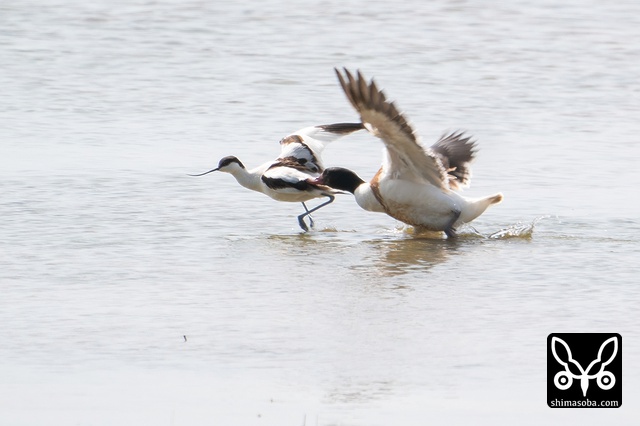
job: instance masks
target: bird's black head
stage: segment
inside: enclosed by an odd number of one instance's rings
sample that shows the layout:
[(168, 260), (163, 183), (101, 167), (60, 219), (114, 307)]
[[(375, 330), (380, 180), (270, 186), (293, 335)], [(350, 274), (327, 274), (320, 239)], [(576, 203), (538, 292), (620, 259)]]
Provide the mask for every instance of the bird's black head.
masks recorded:
[(241, 168), (245, 168), (245, 167), (242, 163), (237, 157), (233, 156), (227, 156), (223, 158), (219, 161), (219, 163), (217, 169), (220, 170), (231, 165), (235, 163), (236, 164)]
[(243, 169), (245, 168), (241, 161), (237, 157), (233, 156), (228, 156), (223, 158), (219, 162), (218, 167), (203, 173), (197, 174), (192, 174), (189, 176), (202, 176), (211, 172), (220, 171), (229, 173), (233, 173), (233, 170), (239, 168)]
[(325, 185), (335, 189), (346, 191), (353, 193), (364, 181), (352, 171), (348, 169), (339, 167), (332, 167), (324, 170), (320, 177), (316, 178), (317, 183)]

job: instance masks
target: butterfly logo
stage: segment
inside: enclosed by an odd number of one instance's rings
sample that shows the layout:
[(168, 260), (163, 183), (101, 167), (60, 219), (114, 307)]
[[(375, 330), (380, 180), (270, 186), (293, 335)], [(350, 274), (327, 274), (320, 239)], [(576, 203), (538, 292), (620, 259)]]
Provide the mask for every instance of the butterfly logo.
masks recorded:
[[(553, 355), (558, 363), (564, 367), (564, 370), (557, 373), (554, 378), (554, 385), (561, 390), (565, 390), (571, 387), (574, 379), (579, 380), (583, 395), (585, 398), (588, 390), (590, 380), (595, 379), (598, 386), (603, 390), (609, 390), (615, 385), (616, 381), (615, 375), (609, 371), (604, 370), (614, 360), (618, 352), (619, 344), (616, 336), (610, 338), (603, 342), (599, 349), (597, 357), (585, 369), (573, 358), (572, 353), (567, 343), (558, 337), (554, 336), (551, 342), (551, 347)], [(606, 347), (612, 345), (613, 354), (605, 361), (602, 359)]]

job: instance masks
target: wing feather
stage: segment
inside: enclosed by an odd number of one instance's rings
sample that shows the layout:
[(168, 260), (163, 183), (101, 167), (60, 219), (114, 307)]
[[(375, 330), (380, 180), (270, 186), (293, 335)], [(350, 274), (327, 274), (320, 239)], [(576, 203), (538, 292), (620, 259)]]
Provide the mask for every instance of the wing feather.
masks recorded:
[(369, 83), (359, 70), (356, 77), (345, 67), (343, 76), (339, 69), (335, 70), (342, 88), (350, 102), (360, 115), (362, 123), (373, 134), (381, 139), (389, 153), (389, 164), (382, 167), (389, 167), (388, 173), (407, 176), (426, 181), (431, 184), (442, 189), (450, 189), (446, 170), (439, 157), (434, 151), (419, 144), (416, 134), (404, 115), (399, 112), (397, 106), (392, 102), (388, 102), (383, 92), (379, 90), (373, 80)]
[(476, 153), (476, 142), (462, 131), (459, 131), (448, 134), (444, 134), (431, 148), (439, 157), (448, 174), (450, 187), (453, 189), (459, 189), (469, 186), (472, 174), (470, 164), (474, 160)]
[(313, 177), (308, 174), (305, 170), (299, 168), (294, 165), (283, 163), (275, 163), (265, 171), (261, 177), (262, 182), (269, 188), (282, 194), (297, 195), (309, 192), (310, 198), (314, 198), (313, 192), (333, 194), (341, 194), (341, 192), (322, 184), (316, 183)]
[(364, 128), (363, 123), (335, 123), (333, 124), (321, 125), (308, 127), (301, 129), (292, 134), (287, 136), (280, 141), (281, 148), (281, 152), (278, 160), (287, 159), (297, 159), (299, 163), (304, 164), (311, 173), (320, 173), (324, 168), (321, 157), (321, 155), (326, 145), (346, 135)]

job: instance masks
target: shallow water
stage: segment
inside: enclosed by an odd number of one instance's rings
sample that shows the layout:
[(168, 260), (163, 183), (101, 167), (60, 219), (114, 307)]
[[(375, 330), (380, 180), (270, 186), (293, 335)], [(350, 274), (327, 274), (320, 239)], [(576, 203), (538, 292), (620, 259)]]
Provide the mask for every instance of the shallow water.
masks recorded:
[[(640, 391), (638, 298), (640, 206), (634, 199), (640, 103), (639, 63), (640, 7), (634, 3), (566, 2), (464, 3), (309, 2), (304, 6), (283, 1), (219, 3), (172, 1), (84, 2), (63, 0), (0, 5), (0, 117), (0, 216), (3, 220), (0, 235), (0, 424), (208, 424), (339, 425), (497, 424), (636, 423)], [(250, 167), (277, 156), (279, 138), (307, 125), (356, 120), (333, 75), (335, 65), (361, 69), (399, 103), (427, 143), (447, 130), (463, 128), (479, 139), (470, 197), (502, 191), (506, 196), (452, 241), (416, 234), (387, 216), (363, 212), (346, 194), (314, 215), (317, 229), (305, 235), (296, 227), (300, 204), (279, 203), (239, 187), (229, 175), (186, 176), (212, 168), (222, 156), (234, 154)], [(546, 406), (546, 336), (553, 332), (617, 332), (623, 336), (623, 406), (614, 410), (552, 410)], [(363, 132), (338, 141), (325, 151), (325, 164), (350, 167), (367, 179), (376, 173), (382, 145)]]

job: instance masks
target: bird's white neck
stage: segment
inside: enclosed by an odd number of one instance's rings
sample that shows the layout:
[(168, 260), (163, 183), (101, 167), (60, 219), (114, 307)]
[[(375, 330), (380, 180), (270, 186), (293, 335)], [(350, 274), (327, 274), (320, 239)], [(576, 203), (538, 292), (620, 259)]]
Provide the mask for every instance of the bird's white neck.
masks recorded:
[(358, 205), (365, 210), (375, 212), (385, 212), (384, 208), (377, 199), (369, 183), (363, 183), (358, 187), (354, 193), (355, 198)]
[(248, 189), (260, 192), (262, 187), (260, 183), (261, 173), (256, 173), (249, 171), (244, 168), (237, 168), (228, 172), (236, 179), (239, 184)]

